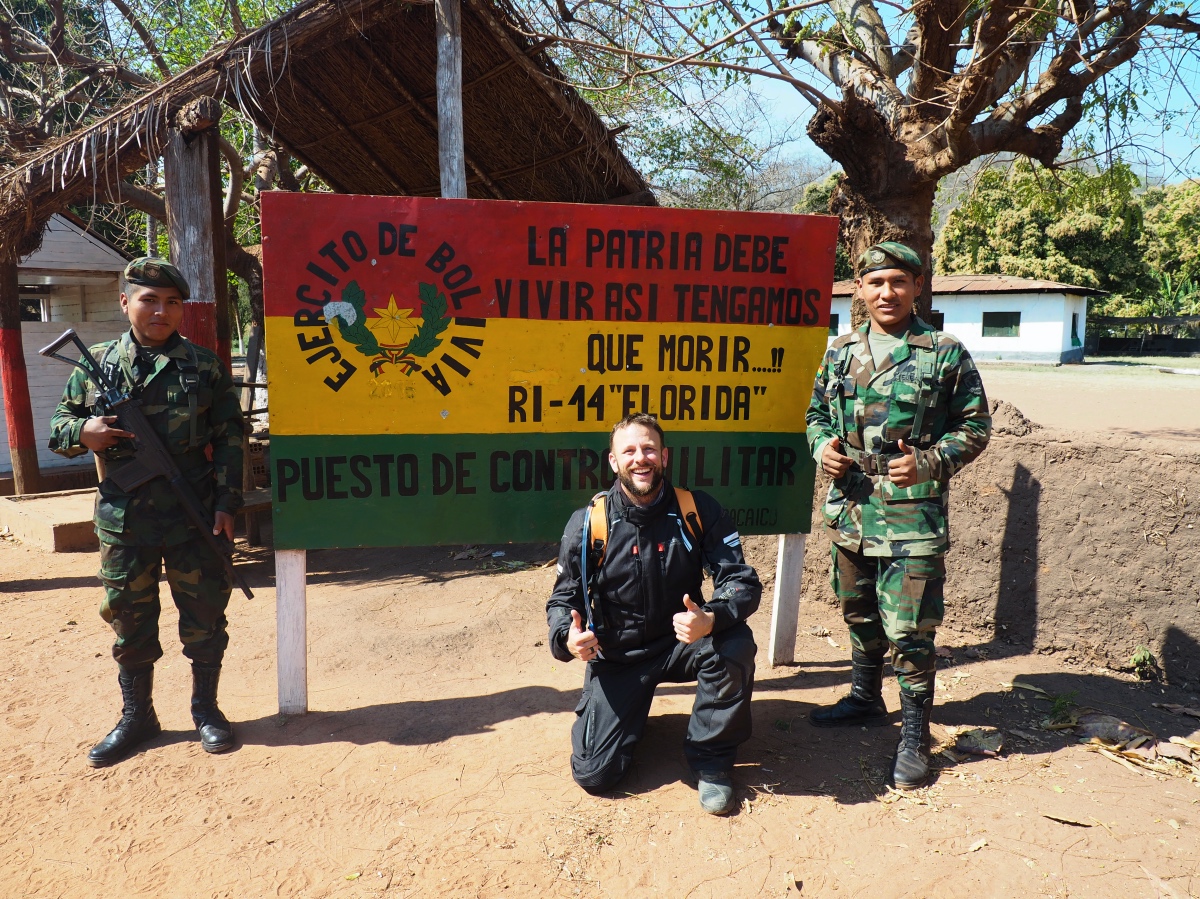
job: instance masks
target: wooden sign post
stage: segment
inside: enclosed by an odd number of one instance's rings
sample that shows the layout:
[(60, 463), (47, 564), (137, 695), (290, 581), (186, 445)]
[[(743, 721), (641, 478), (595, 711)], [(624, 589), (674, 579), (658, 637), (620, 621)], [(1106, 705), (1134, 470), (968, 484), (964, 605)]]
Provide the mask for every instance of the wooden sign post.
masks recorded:
[(606, 457), (609, 426), (624, 415), (645, 410), (661, 418), (672, 451), (668, 476), (677, 486), (708, 490), (723, 503), (743, 534), (783, 534), (770, 651), (774, 661), (792, 654), (803, 534), (809, 528), (814, 474), (803, 423), (811, 378), (826, 348), (836, 222), (833, 218), (633, 207), (278, 193), (263, 196), (266, 329), (271, 365), (273, 523), (277, 550), (281, 712), (305, 710), (303, 552), (309, 548), (555, 541), (572, 511), (613, 480)]

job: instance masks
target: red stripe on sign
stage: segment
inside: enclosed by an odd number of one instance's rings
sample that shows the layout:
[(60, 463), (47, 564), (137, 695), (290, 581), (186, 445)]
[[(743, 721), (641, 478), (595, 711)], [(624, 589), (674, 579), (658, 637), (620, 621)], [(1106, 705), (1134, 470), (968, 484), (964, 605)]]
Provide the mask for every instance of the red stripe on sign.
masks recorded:
[(414, 309), (413, 318), (498, 318), (638, 324), (658, 322), (828, 327), (837, 221), (832, 217), (634, 207), (268, 192), (263, 198), (263, 239), (266, 315), (340, 319), (343, 330), (355, 331), (391, 304), (398, 310)]
[(14, 450), (35, 448), (36, 444), (21, 330), (17, 328), (0, 328), (0, 381), (2, 385), (9, 446)]

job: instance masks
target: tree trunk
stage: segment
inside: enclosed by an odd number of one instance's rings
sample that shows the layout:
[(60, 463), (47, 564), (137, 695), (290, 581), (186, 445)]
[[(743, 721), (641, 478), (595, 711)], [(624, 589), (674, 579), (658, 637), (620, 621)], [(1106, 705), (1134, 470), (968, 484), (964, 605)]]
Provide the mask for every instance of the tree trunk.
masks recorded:
[[(906, 244), (916, 251), (925, 263), (924, 287), (916, 302), (916, 313), (926, 318), (931, 310), (932, 214), (937, 184), (916, 174), (914, 153), (937, 151), (937, 145), (913, 136), (935, 134), (937, 122), (907, 121), (895, 128), (884, 119), (874, 106), (848, 93), (838, 108), (821, 107), (809, 122), (807, 132), (816, 145), (842, 167), (845, 176), (831, 195), (830, 212), (840, 217), (841, 229), (839, 237), (854, 267), (860, 254), (874, 243), (891, 240)], [(866, 308), (856, 294), (851, 307), (852, 326), (859, 327), (867, 318)], [(906, 143), (906, 136), (916, 147)]]
[(37, 493), (42, 488), (21, 330), (18, 270), (16, 260), (0, 262), (0, 385), (2, 389), (14, 482), (14, 493), (19, 494)]
[[(847, 180), (843, 180), (831, 197), (830, 212), (839, 216), (841, 227), (840, 236), (853, 266), (861, 254), (874, 244), (886, 241), (897, 241), (911, 247), (923, 259), (926, 274), (921, 294), (917, 297), (915, 308), (917, 315), (928, 321), (932, 305), (931, 279), (933, 234), (931, 225), (935, 188), (932, 184), (920, 186), (911, 192), (890, 194), (880, 197), (862, 193)], [(865, 305), (856, 292), (852, 300), (851, 315), (853, 327), (859, 327), (868, 317)]]

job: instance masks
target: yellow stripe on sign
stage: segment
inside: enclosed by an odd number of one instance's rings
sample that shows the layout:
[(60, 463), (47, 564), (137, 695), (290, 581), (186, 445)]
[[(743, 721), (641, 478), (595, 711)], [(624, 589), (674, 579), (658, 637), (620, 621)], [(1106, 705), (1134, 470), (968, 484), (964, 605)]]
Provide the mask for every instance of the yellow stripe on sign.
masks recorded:
[(447, 319), (435, 337), (410, 310), (396, 310), (353, 327), (327, 326), (315, 316), (273, 317), (267, 320), (272, 432), (287, 435), (534, 433), (603, 429), (626, 414), (645, 410), (658, 415), (667, 427), (728, 432), (802, 432), (812, 379), (824, 353), (828, 334), (825, 327), (786, 327), (661, 323), (560, 322), (519, 319)]

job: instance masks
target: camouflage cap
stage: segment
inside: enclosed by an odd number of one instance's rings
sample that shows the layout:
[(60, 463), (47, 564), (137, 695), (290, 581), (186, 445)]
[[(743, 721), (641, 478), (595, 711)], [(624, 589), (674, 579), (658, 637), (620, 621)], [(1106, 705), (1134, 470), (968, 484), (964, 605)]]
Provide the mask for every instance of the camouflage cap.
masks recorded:
[(909, 247), (896, 241), (887, 241), (873, 245), (861, 254), (857, 261), (857, 273), (859, 277), (873, 271), (896, 268), (908, 271), (915, 276), (922, 276), (924, 268), (919, 255)]
[(127, 283), (140, 286), (177, 289), (184, 300), (190, 297), (190, 288), (187, 281), (177, 268), (165, 260), (154, 257), (140, 257), (129, 263), (124, 270), (124, 278)]

